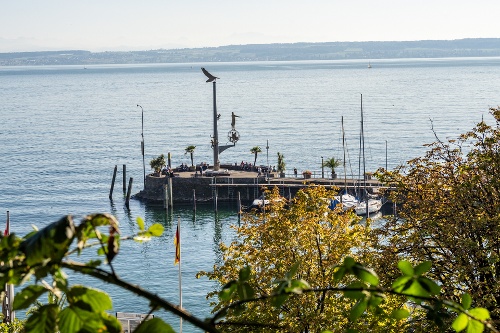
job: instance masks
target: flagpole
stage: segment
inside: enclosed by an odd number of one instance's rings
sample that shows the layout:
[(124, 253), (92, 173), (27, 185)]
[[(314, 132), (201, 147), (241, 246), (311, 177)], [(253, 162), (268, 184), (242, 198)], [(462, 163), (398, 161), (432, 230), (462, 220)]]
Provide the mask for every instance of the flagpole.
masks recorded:
[[(181, 310), (183, 308), (182, 303), (182, 289), (181, 268), (181, 261), (182, 263), (181, 256), (181, 240), (180, 215), (178, 218), (177, 233), (178, 237), (177, 241), (178, 253), (178, 262), (179, 272), (178, 270), (179, 278), (179, 302)], [(181, 316), (180, 319), (180, 331), (178, 332), (182, 333), (182, 325), (183, 321)]]
[[(2, 305), (2, 311), (4, 315), (4, 322), (9, 323), (13, 322), (15, 318), (15, 312), (12, 311), (13, 300), (14, 294), (14, 286), (11, 284), (5, 284), (4, 288), (5, 290), (5, 296), (4, 301)], [(4, 232), (4, 237), (10, 235), (10, 213), (11, 212), (7, 211), (7, 217), (6, 228)]]

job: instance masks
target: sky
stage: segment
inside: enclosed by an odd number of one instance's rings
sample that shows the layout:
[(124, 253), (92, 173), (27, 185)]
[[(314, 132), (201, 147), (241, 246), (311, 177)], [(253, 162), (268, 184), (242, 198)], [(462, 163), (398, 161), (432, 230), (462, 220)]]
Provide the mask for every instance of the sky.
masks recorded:
[(37, 0), (2, 0), (0, 15), (0, 52), (63, 50), (116, 51), (206, 47), (229, 45), (310, 42), (445, 40), (467, 38), (491, 38), (500, 37), (498, 22), (500, 0), (431, 0), (246, 0)]

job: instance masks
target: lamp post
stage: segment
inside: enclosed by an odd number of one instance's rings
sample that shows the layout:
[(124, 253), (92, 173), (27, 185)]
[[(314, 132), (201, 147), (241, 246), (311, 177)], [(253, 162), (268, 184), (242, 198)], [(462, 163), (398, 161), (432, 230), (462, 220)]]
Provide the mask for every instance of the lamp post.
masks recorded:
[(142, 120), (141, 135), (142, 139), (141, 144), (141, 149), (143, 160), (143, 173), (144, 189), (145, 187), (145, 182), (146, 178), (145, 169), (145, 163), (144, 144), (144, 129), (143, 131), (144, 125), (144, 113), (143, 108), (141, 105), (137, 104), (138, 105), (136, 106), (141, 108), (141, 116)]
[(323, 156), (321, 156), (321, 166), (322, 178), (324, 178), (324, 165)]

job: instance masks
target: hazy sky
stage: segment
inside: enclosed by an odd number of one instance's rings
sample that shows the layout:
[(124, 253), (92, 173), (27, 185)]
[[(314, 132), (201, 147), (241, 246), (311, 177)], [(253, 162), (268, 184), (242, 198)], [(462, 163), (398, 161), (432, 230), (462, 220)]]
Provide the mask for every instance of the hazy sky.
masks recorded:
[(142, 50), (166, 48), (218, 46), (233, 44), (347, 41), (370, 41), (448, 39), (487, 37), (500, 37), (498, 18), (500, 7), (500, 0), (419, 0), (245, 0), (79, 0), (2, 0), (0, 15), (0, 52), (77, 49), (94, 51), (117, 50)]

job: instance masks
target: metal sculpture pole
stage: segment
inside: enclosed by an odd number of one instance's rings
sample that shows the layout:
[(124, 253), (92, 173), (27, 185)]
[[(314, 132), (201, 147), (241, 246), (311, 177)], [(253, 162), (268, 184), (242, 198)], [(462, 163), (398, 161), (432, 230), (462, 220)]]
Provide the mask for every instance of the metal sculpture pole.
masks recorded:
[(145, 171), (145, 161), (144, 144), (145, 146), (144, 139), (144, 114), (142, 106), (141, 107), (138, 103), (137, 106), (141, 108), (142, 122), (142, 128), (141, 133), (142, 139), (141, 144), (141, 148), (143, 160), (143, 175), (144, 189), (145, 187), (146, 176)]
[(213, 138), (213, 150), (214, 162), (214, 166), (213, 170), (218, 171), (220, 166), (219, 157), (219, 143), (218, 138), (217, 117), (216, 95), (216, 82), (214, 79), (213, 84), (213, 131), (214, 129)]

